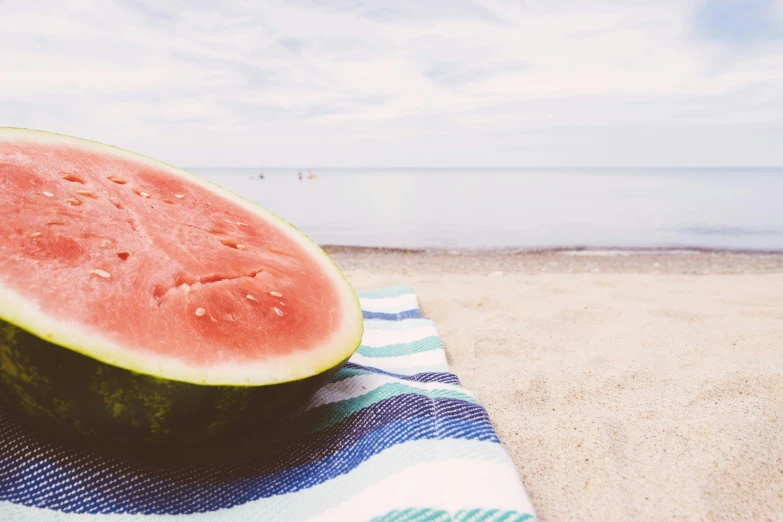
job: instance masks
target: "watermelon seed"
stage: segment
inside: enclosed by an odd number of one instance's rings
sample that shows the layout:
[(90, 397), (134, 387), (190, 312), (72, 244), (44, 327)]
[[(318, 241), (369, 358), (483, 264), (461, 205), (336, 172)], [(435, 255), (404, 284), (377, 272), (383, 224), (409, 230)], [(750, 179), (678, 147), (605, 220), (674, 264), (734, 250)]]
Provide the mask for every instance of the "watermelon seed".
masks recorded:
[(112, 200), (110, 200), (113, 205), (118, 209), (122, 210), (124, 208), (122, 204), (120, 202)]
[(103, 278), (110, 278), (111, 274), (103, 270), (99, 269), (96, 269), (92, 272), (96, 275)]
[(107, 179), (117, 184), (123, 185), (127, 183), (125, 180), (112, 176), (108, 176)]
[(184, 197), (184, 195), (182, 194), (175, 194), (175, 197), (178, 199), (183, 199)]
[(78, 199), (74, 198), (66, 198), (65, 201), (69, 204), (73, 206), (79, 206), (83, 203)]
[(253, 295), (249, 294), (247, 294), (246, 297), (249, 300), (253, 301), (257, 301), (257, 300)]
[(30, 233), (30, 237), (37, 237), (43, 234), (40, 232), (35, 232), (31, 234)]
[(276, 307), (273, 307), (273, 309), (278, 316), (284, 316), (283, 311)]
[(129, 256), (129, 252), (125, 251), (120, 251), (122, 252), (117, 252), (117, 256), (122, 260), (127, 260)]
[(49, 221), (48, 220), (47, 225), (65, 225), (65, 223), (61, 221)]
[(40, 193), (47, 197), (53, 197), (54, 195), (53, 193), (45, 191), (44, 191)]
[(98, 196), (91, 192), (86, 190), (77, 190), (76, 193), (93, 199), (98, 199)]
[(134, 192), (140, 196), (146, 198), (150, 198), (150, 194), (146, 192), (138, 190), (139, 189), (134, 189)]
[(282, 297), (282, 294), (278, 292), (274, 291), (269, 291), (270, 295), (277, 297)]
[(82, 184), (86, 183), (85, 182), (84, 180), (77, 176), (72, 174), (67, 174), (63, 176), (63, 179), (68, 181), (75, 182)]
[(163, 201), (168, 204), (173, 204), (174, 202), (168, 199), (164, 199)]
[(246, 249), (246, 246), (235, 241), (230, 239), (223, 239), (219, 241), (226, 246), (230, 247), (235, 249), (242, 250)]
[(249, 226), (249, 225), (243, 222), (237, 222), (235, 223), (239, 226)]
[(195, 315), (199, 317), (203, 316), (206, 312), (204, 308), (203, 308), (200, 307), (195, 310)]

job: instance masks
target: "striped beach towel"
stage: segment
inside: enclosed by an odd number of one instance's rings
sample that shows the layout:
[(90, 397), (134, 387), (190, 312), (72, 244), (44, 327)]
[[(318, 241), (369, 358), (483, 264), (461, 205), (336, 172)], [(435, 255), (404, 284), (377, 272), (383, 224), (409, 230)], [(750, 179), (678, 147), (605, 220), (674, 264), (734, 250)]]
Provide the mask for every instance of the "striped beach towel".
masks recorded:
[(260, 460), (192, 466), (143, 463), (53, 445), (37, 440), (0, 410), (0, 521), (70, 522), (249, 521), (517, 522), (534, 519), (533, 510), (511, 460), (499, 442), (486, 412), (448, 369), (443, 345), (432, 322), (420, 316), (417, 299), (411, 288), (405, 286), (359, 293), (366, 324), (362, 345), (331, 383), (321, 388), (299, 415), (298, 432), (290, 433), (279, 450)]

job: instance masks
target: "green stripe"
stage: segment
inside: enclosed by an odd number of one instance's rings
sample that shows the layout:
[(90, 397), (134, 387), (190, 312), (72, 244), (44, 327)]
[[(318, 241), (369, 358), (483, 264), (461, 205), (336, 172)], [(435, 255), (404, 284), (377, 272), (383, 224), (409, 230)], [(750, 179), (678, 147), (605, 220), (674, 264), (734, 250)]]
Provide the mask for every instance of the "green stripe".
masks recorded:
[(359, 368), (341, 368), (333, 378), (331, 382), (338, 382), (353, 377), (362, 375), (373, 374), (373, 372)]
[(457, 511), (452, 518), (447, 511), (442, 510), (409, 508), (404, 510), (394, 510), (384, 515), (373, 518), (370, 522), (522, 522), (535, 520), (531, 514), (512, 511), (488, 510), (478, 509)]
[[(417, 373), (431, 372), (444, 373), (451, 371), (447, 363), (435, 363), (422, 366), (410, 367), (404, 368), (398, 367), (394, 367), (390, 369), (386, 368), (379, 368), (392, 373), (403, 375), (413, 375)], [(354, 376), (363, 375), (375, 374), (375, 372), (357, 368), (342, 368), (331, 381), (338, 382)]]
[(473, 509), (468, 511), (461, 511), (462, 515), (462, 521), (467, 522), (475, 522), (476, 518), (481, 514), (479, 513), (486, 512), (486, 511), (479, 509)]
[(298, 417), (298, 421), (305, 425), (312, 426), (311, 432), (323, 430), (339, 422), (354, 413), (390, 397), (406, 394), (414, 394), (434, 398), (449, 398), (472, 403), (476, 403), (476, 399), (464, 393), (454, 390), (444, 390), (440, 389), (428, 390), (416, 388), (400, 383), (395, 382), (385, 384), (374, 390), (361, 396), (317, 407), (307, 411)]
[(493, 522), (496, 520), (496, 516), (501, 514), (499, 510), (494, 509), (492, 510), (487, 510), (482, 513), (478, 513), (476, 518), (472, 519), (476, 522)]
[(418, 522), (450, 522), (450, 517), (447, 512), (440, 510), (429, 510), (429, 513), (424, 513), (418, 518), (412, 519)]
[[(342, 368), (331, 381), (334, 382), (338, 382), (353, 377), (363, 375), (379, 375), (375, 372), (360, 368)], [(391, 373), (395, 373), (403, 375), (411, 375), (417, 372), (404, 371), (396, 370), (392, 370)], [(432, 371), (447, 372), (450, 370), (447, 368), (437, 369)]]
[(371, 522), (449, 522), (450, 518), (447, 512), (441, 510), (409, 508), (405, 510), (394, 510), (380, 517), (373, 518)]
[(414, 294), (413, 290), (410, 286), (404, 285), (386, 288), (382, 289), (358, 292), (358, 297), (363, 298), (387, 298), (396, 297), (407, 294)]
[(533, 521), (534, 519), (532, 515), (528, 513), (520, 513), (516, 511), (502, 511), (495, 509), (487, 510), (475, 509), (473, 510), (461, 510), (456, 512), (453, 519), (454, 522), (514, 522)]
[(363, 356), (371, 358), (394, 357), (402, 356), (436, 350), (443, 350), (444, 346), (441, 340), (438, 336), (431, 336), (409, 343), (394, 344), (377, 347), (360, 346), (355, 352)]
[(508, 511), (504, 513), (500, 513), (500, 516), (495, 518), (491, 522), (504, 522), (519, 521), (528, 519), (533, 518), (526, 514), (526, 518), (521, 518), (514, 512)]
[(391, 511), (385, 515), (381, 517), (377, 517), (373, 519), (373, 522), (395, 522), (400, 520), (414, 512), (415, 510), (411, 508), (403, 511)]

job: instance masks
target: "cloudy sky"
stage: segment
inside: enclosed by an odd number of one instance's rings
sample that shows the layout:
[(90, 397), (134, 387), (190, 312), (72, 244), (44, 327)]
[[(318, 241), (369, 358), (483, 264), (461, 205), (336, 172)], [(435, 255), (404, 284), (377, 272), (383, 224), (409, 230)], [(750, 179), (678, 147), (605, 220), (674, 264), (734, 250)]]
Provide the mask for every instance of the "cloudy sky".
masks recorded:
[(289, 166), (302, 168), (336, 166), (750, 166), (783, 165), (783, 0), (641, 0), (619, 1), (567, 0), (270, 0), (246, 2), (125, 0), (52, 2), (0, 0), (0, 124), (50, 130), (104, 141), (183, 166)]

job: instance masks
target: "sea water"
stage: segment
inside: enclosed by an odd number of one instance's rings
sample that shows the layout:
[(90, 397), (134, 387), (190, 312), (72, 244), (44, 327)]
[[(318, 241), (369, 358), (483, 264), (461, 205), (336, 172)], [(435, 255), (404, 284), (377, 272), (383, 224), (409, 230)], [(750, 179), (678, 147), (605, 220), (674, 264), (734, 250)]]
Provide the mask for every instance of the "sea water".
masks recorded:
[(312, 169), (317, 178), (309, 180), (306, 169), (251, 169), (189, 169), (275, 212), (322, 245), (347, 245), (380, 247), (468, 249), (577, 247), (607, 248), (688, 248), (692, 247), (783, 251), (783, 169), (571, 169), (567, 170), (499, 169)]

